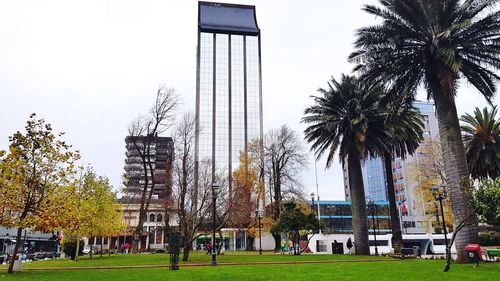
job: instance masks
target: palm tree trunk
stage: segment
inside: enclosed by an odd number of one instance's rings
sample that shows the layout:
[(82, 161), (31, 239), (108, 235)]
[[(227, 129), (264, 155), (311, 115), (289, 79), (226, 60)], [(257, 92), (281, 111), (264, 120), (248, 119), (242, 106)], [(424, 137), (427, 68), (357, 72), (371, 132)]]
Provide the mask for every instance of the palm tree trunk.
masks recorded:
[(392, 242), (394, 253), (400, 253), (401, 249), (403, 246), (403, 242), (400, 221), (395, 196), (395, 192), (393, 176), (392, 169), (392, 158), (390, 153), (384, 153), (384, 159), (386, 174), (387, 182), (387, 186), (389, 205), (392, 233)]
[[(460, 129), (456, 107), (452, 94), (447, 94), (440, 91), (434, 91), (434, 96), (438, 121), (446, 175), (447, 181), (447, 191), (451, 201), (453, 218), (453, 222), (455, 226), (470, 216), (473, 212), (471, 205), (471, 197), (470, 193), (471, 189), (463, 142), (462, 142)], [(466, 244), (477, 242), (478, 232), (477, 217), (474, 215), (472, 219), (473, 224), (462, 229), (457, 235), (455, 243), (457, 254), (457, 262), (462, 263), (468, 262), (468, 258), (465, 249)]]
[(359, 153), (350, 153), (348, 159), (348, 165), (349, 183), (351, 198), (352, 222), (354, 237), (355, 255), (370, 255), (368, 232), (367, 212), (366, 205), (364, 188)]

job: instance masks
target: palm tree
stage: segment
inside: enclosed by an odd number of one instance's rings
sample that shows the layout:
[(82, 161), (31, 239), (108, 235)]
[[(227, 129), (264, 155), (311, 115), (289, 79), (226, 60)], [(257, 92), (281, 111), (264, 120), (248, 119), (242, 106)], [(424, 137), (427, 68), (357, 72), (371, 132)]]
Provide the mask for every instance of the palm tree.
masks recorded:
[(489, 177), (496, 180), (500, 175), (500, 120), (496, 119), (497, 109), (495, 105), (490, 112), (486, 106), (482, 111), (476, 107), (473, 116), (469, 114), (462, 115), (460, 120), (464, 123), (461, 127), (463, 134), (463, 139), (466, 150), (466, 156), (470, 174), (473, 178), (481, 180)]
[(385, 166), (391, 223), (392, 235), (392, 244), (396, 253), (400, 252), (403, 245), (401, 226), (396, 202), (393, 176), (392, 169), (392, 157), (395, 156), (405, 158), (407, 154), (413, 154), (416, 150), (423, 139), (423, 133), (422, 129), (424, 125), (422, 121), (422, 117), (419, 111), (415, 107), (406, 105), (399, 103), (389, 103), (384, 108), (387, 112), (386, 130), (389, 132), (391, 139), (389, 150), (385, 150), (381, 156), (383, 157)]
[(500, 0), (378, 0), (383, 7), (365, 5), (363, 10), (382, 19), (382, 23), (357, 30), (356, 51), (349, 56), (350, 61), (357, 63), (355, 70), (361, 72), (364, 78), (376, 83), (383, 83), (391, 87), (392, 94), (400, 96), (407, 92), (413, 94), (404, 98), (411, 101), (418, 87), (422, 85), (426, 88), (429, 98), (434, 98), (439, 125), (440, 138), (444, 154), (445, 170), (448, 180), (448, 191), (453, 207), (453, 219), (456, 226), (468, 218), (471, 224), (463, 229), (456, 237), (456, 246), (459, 262), (466, 262), (468, 258), (465, 249), (466, 244), (477, 241), (478, 231), (476, 218), (472, 214), (469, 192), (470, 186), (467, 180), (469, 176), (454, 97), (457, 92), (459, 80), (462, 77), (477, 88), (489, 102), (496, 92), (495, 83), (500, 78), (493, 72), (500, 68), (500, 13), (496, 8)]
[(326, 167), (329, 168), (337, 151), (343, 166), (347, 163), (352, 206), (352, 221), (355, 243), (355, 253), (359, 255), (369, 255), (368, 230), (367, 213), (361, 167), (361, 159), (370, 156), (380, 155), (380, 148), (388, 149), (384, 146), (389, 143), (390, 137), (384, 129), (384, 123), (386, 116), (379, 106), (380, 101), (383, 96), (383, 92), (380, 88), (361, 83), (356, 77), (342, 75), (340, 83), (332, 78), (327, 89), (319, 89), (320, 96), (313, 96), (315, 104), (306, 109), (302, 122), (309, 124), (305, 131), (306, 139), (311, 144), (311, 150), (315, 150), (317, 160), (325, 153), (327, 153)]

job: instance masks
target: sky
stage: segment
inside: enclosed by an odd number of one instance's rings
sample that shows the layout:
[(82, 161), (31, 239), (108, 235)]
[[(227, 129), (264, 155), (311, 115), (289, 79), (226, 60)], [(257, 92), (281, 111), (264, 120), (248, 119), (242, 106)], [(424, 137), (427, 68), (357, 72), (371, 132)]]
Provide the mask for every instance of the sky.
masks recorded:
[[(54, 130), (66, 132), (65, 140), (82, 153), (82, 164), (91, 164), (98, 174), (107, 176), (116, 189), (120, 189), (125, 157), (125, 138), (129, 124), (140, 114), (145, 114), (154, 101), (156, 90), (162, 85), (175, 88), (181, 99), (179, 114), (189, 111), (194, 112), (196, 75), (197, 1), (191, 0), (135, 0), (106, 1), (102, 0), (14, 1), (0, 0), (0, 150), (8, 149), (8, 137), (24, 127), (29, 115), (33, 112), (53, 125)], [(346, 61), (352, 51), (356, 28), (377, 23), (377, 19), (361, 11), (362, 4), (377, 2), (373, 0), (334, 1), (330, 0), (288, 1), (235, 0), (230, 3), (255, 5), (262, 39), (262, 67), (264, 131), (286, 124), (302, 136), (305, 125), (300, 123), (305, 108), (312, 104), (311, 96), (332, 77), (339, 78), (342, 73), (350, 74), (354, 66)], [(329, 169), (325, 169), (325, 163), (322, 159), (317, 162), (318, 189), (322, 200), (344, 200), (342, 169), (337, 158)], [(459, 114), (473, 111), (474, 107), (485, 107), (486, 103), (476, 90), (465, 84), (460, 87), (456, 101)], [(312, 152), (310, 166), (302, 172), (304, 193), (316, 192), (314, 158)]]

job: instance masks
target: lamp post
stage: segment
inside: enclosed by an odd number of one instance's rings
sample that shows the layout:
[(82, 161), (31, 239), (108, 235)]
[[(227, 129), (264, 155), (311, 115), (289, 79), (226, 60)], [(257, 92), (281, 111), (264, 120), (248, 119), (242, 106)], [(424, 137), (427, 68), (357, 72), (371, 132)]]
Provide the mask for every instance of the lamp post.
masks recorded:
[(315, 194), (313, 191), (310, 195), (311, 199), (311, 209), (313, 213), (314, 215), (315, 213), (314, 206), (314, 202)]
[(432, 191), (437, 192), (436, 199), (440, 204), (441, 215), (442, 225), (445, 241), (446, 256), (448, 256), (448, 250), (449, 252), (448, 246), (447, 231), (446, 227), (444, 211), (443, 204), (443, 200), (445, 200), (446, 196), (446, 192), (444, 189), (442, 193), (440, 190), (440, 187), (446, 188), (446, 184), (442, 184), (438, 187), (439, 186), (433, 186), (431, 189)]
[(372, 222), (374, 235), (375, 249), (375, 255), (378, 256), (378, 248), (376, 236), (376, 226), (375, 221), (376, 205), (373, 201), (369, 199), (368, 201), (368, 205), (371, 210), (372, 216)]
[(257, 215), (259, 227), (259, 255), (262, 255), (262, 227), (261, 222), (263, 215), (263, 210), (259, 208), (257, 211)]
[(215, 236), (216, 228), (216, 201), (220, 186), (218, 183), (214, 182), (211, 187), (212, 189), (213, 212), (212, 231), (212, 259), (211, 266), (215, 266), (217, 265), (216, 256), (216, 246), (215, 248), (216, 242)]

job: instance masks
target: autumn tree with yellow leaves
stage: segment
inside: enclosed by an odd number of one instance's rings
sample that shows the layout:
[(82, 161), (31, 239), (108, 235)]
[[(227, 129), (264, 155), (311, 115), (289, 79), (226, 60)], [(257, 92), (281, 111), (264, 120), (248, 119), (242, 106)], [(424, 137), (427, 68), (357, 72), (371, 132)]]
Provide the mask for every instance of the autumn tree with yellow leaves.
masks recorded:
[[(442, 229), (442, 225), (438, 203), (436, 200), (435, 188), (447, 182), (444, 167), (443, 157), (440, 142), (434, 139), (430, 139), (425, 142), (425, 144), (418, 148), (418, 154), (423, 156), (418, 158), (418, 160), (409, 164), (409, 178), (418, 183), (416, 190), (417, 198), (422, 201), (418, 205), (423, 207), (423, 213), (429, 214), (429, 223), (434, 220), (434, 229), (437, 233), (441, 233)], [(451, 231), (453, 228), (453, 224), (450, 199), (447, 196), (444, 202), (445, 220), (447, 224), (447, 228)]]
[(51, 125), (43, 119), (37, 119), (35, 114), (32, 114), (27, 122), (24, 133), (19, 131), (9, 137), (10, 144), (8, 152), (0, 152), (0, 225), (11, 228), (17, 228), (16, 244), (8, 270), (9, 274), (13, 272), (13, 267), (21, 241), (22, 230), (28, 228), (35, 230), (48, 232), (65, 226), (66, 212), (71, 209), (70, 203), (66, 198), (70, 188), (70, 183), (75, 174), (74, 162), (79, 159), (79, 151), (73, 151), (70, 145), (62, 140), (63, 132), (55, 135)]
[[(123, 217), (121, 205), (116, 202), (116, 194), (113, 190), (109, 182), (108, 178), (96, 175), (92, 168), (88, 167), (82, 177), (76, 181), (68, 198), (72, 203), (73, 209), (68, 214), (67, 227), (63, 230), (66, 235), (65, 239), (79, 241), (81, 236), (90, 237), (104, 237), (121, 235), (125, 231), (126, 227), (123, 221)], [(79, 243), (76, 243), (75, 261), (78, 259)], [(101, 242), (101, 258), (103, 251)]]
[[(248, 146), (247, 152), (241, 151), (239, 159), (239, 167), (233, 171), (232, 178), (232, 189), (229, 209), (230, 215), (230, 222), (233, 227), (243, 227), (248, 229), (247, 244), (247, 250), (253, 250), (253, 243), (255, 238), (258, 237), (258, 226), (257, 209), (263, 209), (266, 203), (264, 183), (263, 164), (261, 142), (257, 140), (253, 140)], [(264, 214), (262, 222), (267, 222), (268, 220)]]

